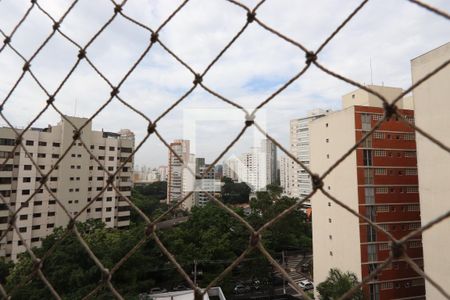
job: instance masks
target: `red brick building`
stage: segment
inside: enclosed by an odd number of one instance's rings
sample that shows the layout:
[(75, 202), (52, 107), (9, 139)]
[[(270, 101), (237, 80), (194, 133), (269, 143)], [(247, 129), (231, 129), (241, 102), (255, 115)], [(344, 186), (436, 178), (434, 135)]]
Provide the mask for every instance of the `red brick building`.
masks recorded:
[[(395, 237), (400, 238), (420, 227), (420, 209), (418, 185), (415, 132), (402, 122), (393, 118), (383, 124), (334, 170), (324, 179), (324, 188), (331, 194), (354, 210), (370, 219)], [(314, 280), (316, 286), (327, 278), (329, 269), (334, 268), (355, 273), (360, 281), (387, 259), (390, 253), (390, 245), (388, 237), (368, 224), (363, 218), (357, 218), (333, 202), (320, 192), (312, 197), (313, 223)], [(322, 174), (368, 132), (384, 115), (381, 101), (363, 90), (358, 90), (343, 96), (344, 109), (326, 116), (311, 123), (311, 166), (313, 171)], [(425, 299), (424, 281), (403, 259), (398, 259), (380, 273), (371, 281), (363, 286), (364, 299), (376, 300), (383, 299)], [(421, 235), (407, 242), (406, 252), (419, 266), (423, 266), (423, 260)], [(370, 86), (388, 99), (394, 98), (403, 91), (397, 88)], [(400, 109), (401, 113), (412, 121), (415, 113), (408, 109)], [(401, 101), (398, 108), (408, 108), (408, 102)]]

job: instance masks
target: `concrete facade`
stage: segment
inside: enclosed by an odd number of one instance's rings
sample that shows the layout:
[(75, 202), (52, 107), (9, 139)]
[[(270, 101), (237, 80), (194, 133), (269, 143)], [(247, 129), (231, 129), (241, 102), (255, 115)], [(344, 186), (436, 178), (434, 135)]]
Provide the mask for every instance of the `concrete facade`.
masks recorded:
[[(290, 152), (295, 158), (303, 163), (306, 167), (310, 166), (310, 131), (309, 126), (310, 122), (326, 115), (330, 110), (317, 109), (309, 112), (307, 117), (296, 119), (290, 121)], [(289, 179), (286, 185), (286, 194), (292, 197), (296, 197), (303, 200), (312, 190), (312, 184), (310, 176), (303, 168), (292, 160), (289, 160), (290, 166), (288, 169), (290, 173), (285, 176)]]
[[(167, 204), (171, 205), (187, 197), (187, 198), (180, 206), (180, 208), (190, 210), (193, 205), (193, 196), (192, 194), (195, 177), (189, 172), (188, 167), (195, 172), (195, 164), (194, 155), (190, 151), (190, 141), (186, 140), (176, 140), (170, 144), (171, 149), (179, 156), (177, 157), (172, 151), (169, 151), (167, 193)], [(181, 161), (178, 157), (182, 159)]]
[[(417, 134), (417, 152), (419, 183), (419, 188), (421, 199), (421, 214), (422, 224), (426, 224), (446, 212), (450, 211), (450, 203), (449, 199), (450, 191), (449, 181), (450, 159), (449, 153), (439, 147), (420, 134)], [(450, 146), (450, 104), (449, 100), (450, 90), (450, 67), (448, 66), (413, 90), (413, 94), (416, 118), (415, 124), (447, 146)], [(423, 233), (424, 269), (426, 273), (450, 294), (450, 257), (446, 252), (450, 245), (450, 220), (446, 219)], [(413, 84), (418, 81), (450, 58), (450, 42), (440, 47), (418, 57), (411, 61)], [(427, 281), (426, 286), (427, 299), (446, 299)]]
[[(17, 217), (16, 225), (29, 246), (41, 246), (41, 240), (53, 232), (54, 228), (68, 225), (69, 217), (48, 191), (44, 188), (36, 190), (43, 175), (47, 174), (72, 143), (74, 129), (70, 123), (63, 119), (57, 125), (46, 128), (32, 128), (23, 135), (23, 143), (40, 170), (35, 167), (23, 148), (19, 147), (12, 153), (16, 136), (11, 128), (0, 128), (0, 158), (3, 163), (7, 156), (11, 157), (0, 172), (0, 192), (6, 202), (14, 209), (24, 206)], [(72, 216), (78, 214), (88, 202), (93, 201), (89, 208), (83, 211), (76, 220), (82, 222), (92, 218), (104, 221), (107, 227), (117, 227), (121, 228), (129, 226), (130, 207), (112, 187), (108, 187), (101, 196), (97, 196), (107, 184), (108, 176), (104, 169), (91, 157), (78, 140), (58, 165), (48, 176), (47, 183), (51, 191)], [(128, 130), (115, 133), (92, 130), (92, 123), (82, 129), (81, 138), (96, 158), (112, 173), (130, 156), (134, 148), (134, 134)], [(18, 254), (24, 252), (25, 248), (15, 231), (10, 231), (0, 243), (0, 255), (15, 260)], [(117, 175), (114, 183), (124, 196), (131, 197), (133, 163), (131, 158)], [(2, 204), (0, 212), (0, 230), (7, 230), (8, 212), (6, 206)], [(88, 119), (65, 116), (69, 121), (79, 128)], [(23, 203), (36, 191), (36, 193), (28, 203)]]

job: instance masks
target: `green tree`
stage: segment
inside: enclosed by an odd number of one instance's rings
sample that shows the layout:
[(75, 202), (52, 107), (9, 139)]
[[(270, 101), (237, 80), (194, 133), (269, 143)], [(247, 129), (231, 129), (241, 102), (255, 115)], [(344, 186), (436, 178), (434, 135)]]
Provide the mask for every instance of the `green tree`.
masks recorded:
[[(336, 299), (345, 294), (349, 290), (358, 284), (358, 280), (355, 274), (350, 272), (346, 272), (344, 273), (338, 269), (330, 269), (329, 274), (326, 280), (318, 285), (317, 288), (321, 300), (329, 300)], [(363, 294), (361, 289), (357, 289), (359, 290), (349, 299), (356, 300), (363, 300)]]
[(237, 183), (233, 182), (233, 180), (227, 177), (224, 177), (223, 180), (224, 183), (222, 187), (221, 192), (222, 201), (227, 204), (240, 204), (249, 202), (249, 197), (251, 190), (249, 186), (245, 182)]

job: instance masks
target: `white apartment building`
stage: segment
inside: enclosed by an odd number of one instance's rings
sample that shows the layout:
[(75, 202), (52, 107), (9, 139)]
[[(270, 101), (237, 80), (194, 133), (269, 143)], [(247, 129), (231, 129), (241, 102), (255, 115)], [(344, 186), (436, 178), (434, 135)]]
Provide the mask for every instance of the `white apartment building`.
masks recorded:
[[(41, 245), (41, 240), (53, 232), (54, 228), (67, 225), (70, 219), (45, 188), (40, 188), (29, 202), (25, 203), (38, 187), (42, 176), (39, 171), (46, 175), (72, 142), (74, 129), (70, 123), (63, 119), (57, 125), (44, 128), (32, 128), (23, 135), (23, 143), (32, 158), (27, 156), (23, 148), (19, 147), (12, 153), (16, 136), (12, 129), (6, 127), (0, 128), (0, 163), (9, 158), (0, 172), (0, 194), (13, 210), (23, 206), (17, 217), (16, 225), (27, 244), (33, 247)], [(92, 200), (92, 204), (76, 219), (81, 222), (91, 219), (100, 219), (109, 227), (123, 228), (129, 226), (130, 206), (110, 186), (98, 197), (101, 190), (107, 185), (108, 175), (88, 153), (78, 140), (57, 167), (48, 176), (47, 184), (56, 197), (65, 207), (72, 216), (76, 215)], [(134, 149), (134, 134), (128, 130), (122, 130), (118, 133), (94, 131), (90, 123), (82, 129), (81, 138), (109, 172), (113, 173), (125, 161)], [(0, 256), (16, 260), (18, 254), (24, 252), (25, 248), (14, 230), (10, 230), (0, 244)], [(116, 176), (114, 183), (125, 197), (131, 196), (133, 163), (131, 158)], [(0, 216), (0, 232), (8, 229), (8, 211), (6, 205), (1, 205)], [(75, 126), (80, 127), (88, 119), (66, 116)], [(39, 170), (31, 163), (31, 158), (37, 163)]]
[(279, 161), (280, 177), (280, 186), (281, 186), (283, 190), (283, 194), (288, 195), (286, 196), (291, 196), (290, 193), (291, 189), (289, 188), (289, 184), (291, 180), (290, 177), (294, 173), (289, 169), (293, 168), (293, 163), (292, 159), (285, 155), (284, 155), (282, 156), (281, 156)]
[(206, 172), (210, 165), (205, 163), (205, 158), (196, 158), (196, 164), (195, 168), (196, 172), (196, 176), (202, 177), (202, 179), (196, 179), (195, 189), (194, 196), (194, 205), (202, 207), (206, 205), (210, 200), (206, 192), (214, 196), (218, 196), (221, 191), (221, 184), (220, 179), (216, 179), (216, 169), (212, 168), (207, 172)]
[(239, 164), (243, 164), (242, 163), (238, 157), (234, 156), (232, 156), (225, 160), (223, 164), (223, 176), (231, 179), (234, 181), (238, 181), (239, 179), (238, 175), (239, 171)]
[(225, 160), (223, 164), (223, 172), (224, 176), (228, 177), (238, 182), (246, 182), (251, 188), (253, 192), (256, 191), (265, 190), (267, 184), (276, 183), (277, 173), (277, 163), (276, 146), (269, 139), (262, 139), (259, 147), (252, 147), (250, 152), (241, 154), (239, 157), (232, 156)]
[[(295, 119), (290, 121), (290, 153), (297, 159), (303, 163), (306, 167), (310, 167), (310, 122), (314, 120), (322, 117), (329, 113), (330, 110), (316, 109), (309, 112), (307, 116), (303, 118)], [(291, 160), (290, 161), (290, 166), (289, 171), (291, 172), (288, 177), (289, 181), (286, 185), (286, 194), (302, 199), (308, 195), (312, 190), (312, 185), (310, 175), (298, 164)]]
[[(449, 198), (450, 192), (449, 180), (450, 168), (450, 154), (421, 135), (417, 133), (417, 151), (419, 187), (421, 206), (421, 220), (424, 225), (450, 210), (450, 202)], [(449, 100), (450, 90), (450, 67), (448, 66), (413, 90), (413, 95), (415, 110), (415, 124), (447, 146), (450, 146), (450, 104)], [(450, 246), (450, 220), (446, 219), (422, 234), (424, 257), (424, 271), (450, 295), (450, 257), (446, 251)], [(450, 58), (450, 42), (440, 47), (411, 60), (413, 84), (418, 81)], [(440, 293), (427, 281), (426, 286), (426, 293), (427, 299), (445, 299), (445, 297)]]
[(166, 181), (168, 180), (167, 176), (168, 178), (168, 167), (166, 166), (160, 166), (158, 167), (159, 179), (161, 181)]
[[(195, 164), (194, 155), (190, 151), (190, 140), (176, 140), (170, 144), (171, 149), (184, 161), (182, 162), (169, 150), (167, 196), (167, 204), (171, 205), (186, 197), (189, 193), (193, 191), (193, 187), (195, 179), (193, 175), (189, 172), (188, 167), (195, 173)], [(191, 194), (182, 204), (179, 208), (190, 210), (193, 205), (193, 195)]]

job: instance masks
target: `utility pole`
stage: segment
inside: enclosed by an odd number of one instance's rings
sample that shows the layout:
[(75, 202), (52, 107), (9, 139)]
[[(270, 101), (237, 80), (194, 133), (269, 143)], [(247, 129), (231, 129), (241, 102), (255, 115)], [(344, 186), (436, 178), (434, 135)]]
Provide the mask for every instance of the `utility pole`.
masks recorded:
[[(284, 249), (283, 251), (282, 249), (282, 265), (284, 269), (285, 270), (286, 270), (285, 261)], [(283, 294), (286, 294), (285, 279), (284, 275), (283, 278)]]
[(194, 260), (194, 285), (197, 286), (196, 282), (197, 278), (197, 260)]

